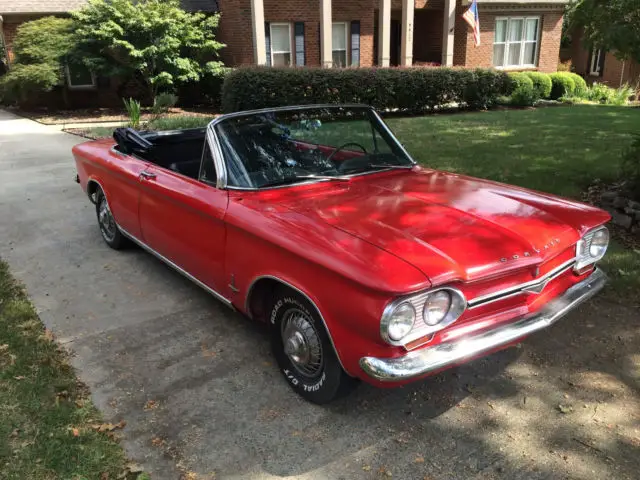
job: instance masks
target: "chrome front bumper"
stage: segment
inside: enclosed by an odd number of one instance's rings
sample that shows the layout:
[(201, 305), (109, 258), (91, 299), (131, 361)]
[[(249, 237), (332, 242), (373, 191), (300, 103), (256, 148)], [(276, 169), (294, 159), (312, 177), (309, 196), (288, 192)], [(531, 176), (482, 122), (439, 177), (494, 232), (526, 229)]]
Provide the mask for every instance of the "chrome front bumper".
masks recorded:
[(596, 294), (606, 283), (606, 275), (600, 270), (595, 270), (589, 277), (569, 289), (561, 296), (551, 301), (538, 312), (524, 317), (518, 321), (488, 331), (459, 338), (453, 342), (440, 344), (410, 352), (401, 357), (389, 358), (364, 357), (360, 359), (360, 366), (370, 377), (385, 382), (402, 381), (423, 375), (464, 361), (513, 342), (520, 338), (547, 327), (553, 324), (576, 307)]

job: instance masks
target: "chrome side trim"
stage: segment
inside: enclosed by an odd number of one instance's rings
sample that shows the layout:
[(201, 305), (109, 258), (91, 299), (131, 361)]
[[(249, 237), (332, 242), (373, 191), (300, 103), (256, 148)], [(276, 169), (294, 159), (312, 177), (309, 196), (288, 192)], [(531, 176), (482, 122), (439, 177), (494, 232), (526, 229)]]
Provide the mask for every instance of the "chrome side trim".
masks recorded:
[(145, 250), (153, 255), (197, 285), (231, 308), (234, 308), (230, 300), (225, 297), (205, 284), (170, 260), (165, 257), (143, 242), (125, 230), (116, 223), (117, 226), (121, 233)]
[(360, 359), (360, 366), (367, 375), (379, 381), (390, 382), (407, 380), (458, 364), (500, 347), (508, 345), (532, 333), (550, 326), (555, 323), (579, 305), (593, 297), (606, 284), (606, 275), (600, 270), (596, 270), (589, 277), (570, 288), (563, 294), (546, 305), (538, 312), (526, 316), (512, 323), (479, 333), (461, 337), (453, 341), (416, 350), (399, 357), (391, 358), (364, 357)]
[(541, 277), (536, 279), (495, 292), (468, 300), (468, 305), (469, 309), (472, 309), (482, 305), (504, 299), (518, 294), (525, 293), (527, 289), (534, 289), (541, 286), (556, 278), (571, 268), (572, 268), (575, 262), (575, 257), (565, 262)]
[(311, 303), (318, 313), (328, 335), (335, 354), (338, 359), (340, 364), (345, 372), (347, 372), (341, 359), (330, 331), (321, 311), (312, 299), (304, 292), (294, 285), (276, 276), (270, 275), (261, 275), (253, 279), (247, 291), (245, 302), (245, 310), (248, 316), (252, 318), (249, 304), (253, 288), (258, 281), (262, 279), (272, 279), (292, 289), (300, 294)]

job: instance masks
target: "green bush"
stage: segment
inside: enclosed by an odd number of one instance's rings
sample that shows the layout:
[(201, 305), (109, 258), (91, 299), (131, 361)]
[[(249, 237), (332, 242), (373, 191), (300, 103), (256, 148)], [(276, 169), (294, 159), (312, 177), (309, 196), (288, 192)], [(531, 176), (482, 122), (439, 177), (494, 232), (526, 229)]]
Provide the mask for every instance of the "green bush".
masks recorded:
[(574, 81), (575, 87), (574, 92), (574, 96), (584, 98), (586, 95), (588, 87), (586, 82), (583, 77), (575, 73), (569, 72), (565, 73), (570, 76)]
[(533, 71), (524, 73), (532, 80), (534, 89), (538, 98), (541, 99), (545, 99), (550, 97), (552, 89), (552, 82), (550, 76), (547, 74)]
[(509, 76), (513, 86), (513, 90), (511, 94), (511, 104), (519, 106), (531, 106), (540, 98), (532, 80), (525, 72), (511, 72)]
[(50, 91), (60, 83), (60, 73), (53, 65), (41, 63), (43, 64), (15, 64), (8, 73), (0, 77), (0, 97), (7, 102), (17, 102), (21, 104), (26, 103), (30, 97), (39, 93)]
[(227, 112), (251, 109), (301, 104), (344, 103), (356, 103), (367, 104), (381, 110), (389, 109), (412, 113), (418, 113), (455, 103), (475, 109), (486, 108), (495, 104), (499, 96), (510, 93), (511, 83), (505, 73), (492, 70), (476, 70), (441, 68), (380, 68), (334, 69), (310, 68), (301, 69), (283, 68), (248, 67), (235, 70), (226, 75), (222, 89), (222, 111)]
[(622, 178), (626, 180), (626, 188), (636, 201), (640, 201), (640, 135), (636, 135), (630, 147), (624, 156), (621, 163), (621, 168)]
[(570, 72), (558, 72), (550, 74), (552, 82), (552, 89), (550, 98), (555, 100), (564, 97), (573, 97), (576, 86), (574, 78)]
[(633, 93), (633, 89), (628, 85), (615, 89), (607, 86), (607, 85), (595, 82), (589, 89), (588, 87), (585, 97), (591, 101), (603, 104), (621, 106), (627, 104), (630, 97)]

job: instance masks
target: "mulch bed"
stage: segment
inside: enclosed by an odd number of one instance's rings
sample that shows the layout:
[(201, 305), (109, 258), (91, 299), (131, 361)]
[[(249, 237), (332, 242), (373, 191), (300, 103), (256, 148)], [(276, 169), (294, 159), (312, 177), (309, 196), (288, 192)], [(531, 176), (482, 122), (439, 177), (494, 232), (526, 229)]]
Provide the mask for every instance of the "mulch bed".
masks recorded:
[[(13, 113), (47, 125), (54, 125), (76, 123), (126, 121), (128, 117), (123, 109), (109, 108), (96, 108), (92, 109), (64, 110), (35, 110), (31, 111), (18, 109), (12, 109)], [(211, 109), (201, 108), (175, 108), (169, 109), (169, 112), (162, 115), (163, 117), (186, 116), (212, 116), (219, 113)], [(142, 115), (142, 120), (147, 121), (154, 117), (147, 107)]]

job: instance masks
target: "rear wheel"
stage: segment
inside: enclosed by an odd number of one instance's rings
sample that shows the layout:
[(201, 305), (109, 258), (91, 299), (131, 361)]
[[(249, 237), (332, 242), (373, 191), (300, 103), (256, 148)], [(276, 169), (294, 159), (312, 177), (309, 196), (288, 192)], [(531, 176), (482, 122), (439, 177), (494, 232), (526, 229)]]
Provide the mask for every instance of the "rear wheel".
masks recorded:
[(325, 404), (349, 392), (357, 382), (345, 373), (341, 366), (319, 314), (308, 300), (296, 292), (284, 288), (277, 291), (271, 310), (270, 320), (273, 325), (272, 344), (275, 357), (282, 372), (291, 387), (304, 398), (314, 403)]
[(116, 223), (104, 193), (99, 186), (95, 193), (95, 201), (98, 223), (103, 239), (107, 245), (114, 249), (118, 250), (123, 248), (127, 245), (128, 240), (120, 231)]

